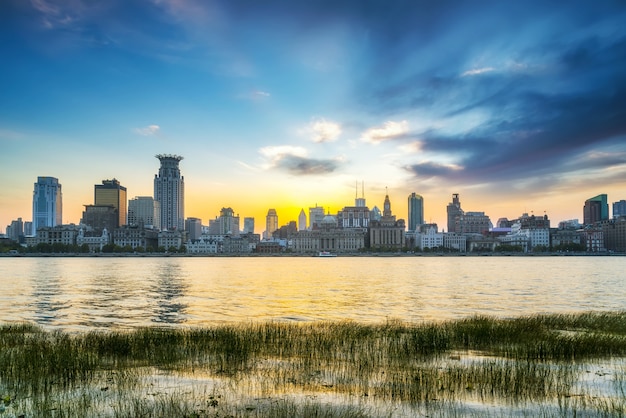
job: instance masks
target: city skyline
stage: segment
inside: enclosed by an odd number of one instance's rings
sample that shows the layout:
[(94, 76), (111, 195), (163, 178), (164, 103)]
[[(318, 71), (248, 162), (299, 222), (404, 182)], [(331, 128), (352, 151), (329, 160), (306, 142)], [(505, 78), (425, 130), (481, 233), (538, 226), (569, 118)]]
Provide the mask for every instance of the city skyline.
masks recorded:
[(205, 224), (227, 206), (243, 217), (255, 217), (258, 230), (270, 208), (277, 209), (279, 227), (297, 218), (301, 210), (318, 205), (334, 213), (353, 203), (356, 182), (364, 182), (367, 206), (382, 208), (387, 187), (396, 217), (408, 220), (406, 200), (411, 192), (424, 196), (424, 221), (446, 227), (446, 207), (453, 193), (459, 193), (466, 211), (483, 211), (493, 220), (547, 212), (552, 220), (582, 219), (585, 200), (606, 193), (610, 203), (626, 199), (626, 37), (622, 28), (626, 10), (618, 1), (584, 2), (462, 3), (319, 1), (296, 4), (272, 0), (259, 4), (246, 2), (154, 1), (93, 3), (71, 0), (58, 2), (9, 0), (0, 4), (0, 52), (9, 65), (2, 65), (0, 81), (0, 180), (0, 230), (19, 217), (27, 221), (32, 211), (32, 185), (40, 175), (57, 178), (63, 186), (63, 223), (78, 223), (84, 206), (93, 202), (93, 186), (105, 179), (117, 178), (128, 190), (128, 198), (153, 195), (152, 177), (158, 169), (154, 154), (185, 155), (180, 167), (185, 179), (185, 217), (199, 217)]

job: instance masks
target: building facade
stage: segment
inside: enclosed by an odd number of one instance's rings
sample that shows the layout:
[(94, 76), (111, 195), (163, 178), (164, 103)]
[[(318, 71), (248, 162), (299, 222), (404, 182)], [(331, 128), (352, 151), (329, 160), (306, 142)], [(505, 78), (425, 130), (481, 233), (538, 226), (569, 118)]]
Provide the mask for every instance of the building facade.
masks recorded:
[(182, 176), (178, 165), (183, 158), (183, 156), (160, 154), (155, 156), (160, 160), (159, 174), (154, 177), (154, 200), (160, 202), (160, 225), (156, 225), (162, 230), (167, 230), (174, 229), (184, 231), (184, 176)]
[(612, 205), (612, 214), (613, 218), (617, 218), (621, 216), (626, 216), (626, 200), (619, 200), (621, 201), (614, 202)]
[(408, 197), (408, 231), (416, 231), (418, 226), (424, 223), (424, 204), (423, 197), (413, 192)]
[(583, 209), (583, 225), (591, 225), (597, 222), (603, 221), (609, 219), (608, 206), (608, 198), (606, 194), (602, 194), (586, 200)]
[(117, 218), (115, 228), (120, 227), (127, 224), (127, 191), (125, 187), (121, 185), (119, 181), (115, 179), (109, 180), (103, 180), (101, 185), (94, 185), (94, 206), (113, 206), (117, 211)]
[(308, 253), (315, 254), (321, 251), (326, 251), (334, 253), (353, 253), (365, 248), (365, 239), (367, 235), (367, 228), (342, 228), (338, 223), (336, 218), (330, 215), (326, 215), (322, 220), (317, 228), (309, 230), (299, 231), (290, 239), (290, 249), (297, 253)]
[(198, 240), (202, 234), (202, 220), (198, 218), (191, 217), (186, 219), (185, 225), (185, 229), (188, 234), (188, 240), (191, 241)]
[(33, 234), (36, 234), (39, 228), (46, 227), (52, 227), (62, 224), (62, 187), (57, 178), (51, 177), (38, 177), (38, 181), (34, 184), (33, 203), (33, 215), (32, 219), (33, 225)]
[(447, 205), (447, 224), (448, 232), (461, 232), (457, 230), (457, 217), (463, 215), (463, 209), (462, 211), (458, 192), (452, 195), (452, 202)]
[(385, 197), (383, 212), (380, 220), (370, 220), (369, 225), (369, 247), (373, 249), (399, 250), (403, 248), (405, 244), (405, 223), (403, 219), (397, 220), (392, 214), (390, 200), (388, 194)]
[(141, 226), (123, 226), (125, 227), (118, 228), (113, 231), (113, 243), (121, 247), (129, 246), (134, 249), (141, 248), (145, 250), (149, 249), (156, 250), (158, 246), (158, 232), (157, 230), (145, 228)]
[(160, 202), (149, 196), (138, 196), (128, 202), (128, 225), (133, 226), (142, 226), (148, 228), (152, 228), (154, 227), (159, 228), (161, 224), (160, 219)]
[(275, 209), (269, 209), (266, 218), (266, 229), (264, 233), (264, 239), (271, 239), (273, 234), (278, 228), (278, 217), (277, 213)]
[(245, 234), (254, 234), (255, 226), (255, 221), (254, 217), (244, 217), (243, 232)]
[(119, 218), (118, 211), (113, 205), (86, 205), (82, 215), (81, 224), (86, 225), (94, 229), (100, 233), (105, 229), (112, 231), (118, 227)]

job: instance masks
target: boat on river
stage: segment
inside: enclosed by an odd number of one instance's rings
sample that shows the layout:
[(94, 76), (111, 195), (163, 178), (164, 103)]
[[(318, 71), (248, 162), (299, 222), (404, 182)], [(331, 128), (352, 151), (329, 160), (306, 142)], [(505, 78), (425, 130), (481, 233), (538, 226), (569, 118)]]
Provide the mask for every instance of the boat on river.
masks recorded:
[(324, 251), (320, 251), (318, 255), (320, 257), (336, 257), (336, 254), (330, 253), (332, 252)]

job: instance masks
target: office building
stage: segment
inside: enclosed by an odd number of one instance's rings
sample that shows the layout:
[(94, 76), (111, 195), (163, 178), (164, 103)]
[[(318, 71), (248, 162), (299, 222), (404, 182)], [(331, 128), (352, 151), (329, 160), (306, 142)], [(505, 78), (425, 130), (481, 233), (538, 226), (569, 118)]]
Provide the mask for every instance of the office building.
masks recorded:
[(419, 225), (424, 224), (424, 204), (423, 197), (415, 193), (411, 193), (408, 198), (408, 231), (416, 231)]
[(583, 221), (584, 225), (590, 225), (595, 223), (609, 219), (608, 198), (606, 194), (602, 194), (586, 200), (583, 209)]
[(457, 217), (461, 216), (464, 213), (461, 207), (460, 201), (458, 192), (452, 195), (452, 202), (448, 204), (447, 209), (447, 224), (448, 232), (461, 232), (457, 230)]
[(94, 186), (94, 206), (111, 206), (115, 208), (117, 212), (117, 219), (115, 227), (119, 227), (127, 224), (127, 191), (125, 187), (121, 186), (120, 182), (114, 178), (111, 180), (103, 180), (101, 184)]
[(621, 200), (612, 204), (612, 212), (613, 218), (617, 218), (621, 216), (626, 216), (626, 200)]
[(155, 156), (160, 160), (159, 174), (154, 177), (154, 200), (160, 202), (160, 230), (166, 230), (173, 229), (184, 230), (184, 176), (181, 176), (179, 164), (183, 156), (160, 154)]
[(244, 219), (243, 232), (245, 234), (254, 234), (255, 226), (255, 222), (254, 217), (245, 217)]
[(128, 202), (128, 225), (133, 226), (139, 226), (147, 228), (159, 228), (161, 223), (160, 220), (160, 203), (149, 196), (138, 196)]
[(325, 215), (323, 207), (317, 206), (317, 204), (316, 203), (315, 207), (310, 207), (309, 210), (309, 229), (313, 229), (318, 228)]
[(188, 233), (188, 240), (195, 241), (199, 239), (202, 234), (202, 222), (200, 218), (191, 217), (186, 219), (185, 224), (185, 229)]
[(266, 229), (264, 233), (264, 239), (271, 239), (273, 232), (278, 229), (278, 218), (277, 213), (275, 209), (269, 209), (266, 218)]
[(112, 205), (84, 205), (85, 209), (82, 215), (81, 224), (84, 225), (89, 226), (95, 230), (99, 235), (105, 228), (111, 233), (114, 229), (118, 227), (119, 217), (118, 210)]
[(33, 203), (33, 234), (36, 235), (39, 228), (48, 227), (52, 227), (62, 224), (62, 187), (57, 178), (51, 177), (38, 177), (37, 183), (34, 184)]

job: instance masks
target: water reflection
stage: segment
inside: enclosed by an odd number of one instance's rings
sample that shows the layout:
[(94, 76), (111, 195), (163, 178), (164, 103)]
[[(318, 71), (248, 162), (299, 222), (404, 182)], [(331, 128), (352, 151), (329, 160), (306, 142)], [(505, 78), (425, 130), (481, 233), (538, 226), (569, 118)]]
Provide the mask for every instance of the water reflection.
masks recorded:
[(156, 297), (155, 304), (153, 322), (164, 324), (179, 324), (186, 322), (186, 310), (188, 306), (184, 301), (185, 293), (187, 286), (185, 283), (185, 273), (178, 260), (169, 260), (163, 264), (160, 264), (156, 272), (156, 286), (153, 291)]
[(67, 296), (62, 287), (62, 270), (58, 260), (53, 259), (46, 263), (40, 263), (32, 270), (32, 301), (29, 305), (33, 312), (33, 320), (38, 324), (44, 326), (52, 326), (57, 325), (67, 317), (67, 310), (71, 308), (71, 303), (68, 301)]
[(474, 315), (491, 315), (505, 317), (534, 314), (626, 309), (626, 257), (365, 257), (321, 259), (296, 257), (230, 258), (122, 258), (97, 257), (55, 258), (0, 258), (0, 277), (7, 278), (0, 299), (0, 321), (33, 321), (47, 327), (80, 330), (99, 328), (130, 328), (155, 324), (200, 326), (217, 323), (249, 321), (337, 321), (382, 322), (391, 318), (413, 322), (462, 318)]

